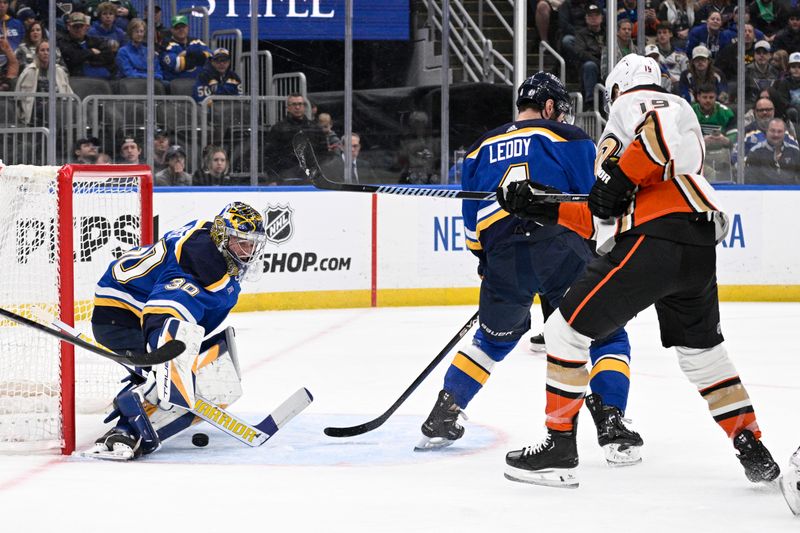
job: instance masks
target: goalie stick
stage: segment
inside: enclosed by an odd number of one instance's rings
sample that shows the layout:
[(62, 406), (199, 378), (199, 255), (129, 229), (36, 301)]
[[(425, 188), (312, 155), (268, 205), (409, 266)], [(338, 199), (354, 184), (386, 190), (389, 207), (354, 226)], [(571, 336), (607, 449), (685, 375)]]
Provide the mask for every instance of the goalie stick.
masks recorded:
[[(312, 403), (313, 397), (306, 388), (300, 388), (257, 424), (251, 425), (212, 402), (197, 395), (195, 401), (194, 408), (188, 411), (237, 440), (251, 447), (257, 447), (262, 445), (268, 440), (282, 427)], [(108, 351), (88, 336), (83, 334), (60, 320), (56, 319), (51, 322), (52, 326), (59, 329), (61, 334), (99, 350)], [(129, 373), (132, 379), (141, 382), (143, 377), (121, 361), (116, 361)], [(75, 344), (82, 347), (84, 344)]]
[(178, 340), (171, 340), (152, 352), (146, 353), (136, 353), (129, 351), (119, 354), (104, 348), (100, 348), (73, 335), (54, 329), (2, 308), (0, 308), (0, 315), (18, 323), (35, 329), (96, 354), (121, 364), (128, 363), (137, 366), (151, 366), (168, 362), (183, 353), (185, 346), (183, 342)]
[[(357, 184), (335, 182), (328, 179), (322, 171), (312, 146), (305, 133), (301, 131), (296, 134), (293, 139), (293, 148), (301, 168), (314, 186), (319, 189), (349, 192), (357, 192), (417, 196), (471, 200), (494, 201), (496, 197), (496, 192), (454, 190), (441, 188), (408, 186)], [(547, 202), (557, 203), (568, 202), (586, 202), (589, 196), (585, 194), (549, 193), (536, 193), (534, 196)]]
[(401, 395), (392, 405), (388, 410), (378, 417), (365, 423), (349, 427), (328, 427), (324, 428), (324, 433), (329, 436), (334, 437), (350, 437), (358, 435), (374, 430), (383, 424), (399, 407), (434, 369), (448, 354), (473, 326), (478, 319), (478, 312), (475, 313), (434, 359), (428, 365), (423, 371)]

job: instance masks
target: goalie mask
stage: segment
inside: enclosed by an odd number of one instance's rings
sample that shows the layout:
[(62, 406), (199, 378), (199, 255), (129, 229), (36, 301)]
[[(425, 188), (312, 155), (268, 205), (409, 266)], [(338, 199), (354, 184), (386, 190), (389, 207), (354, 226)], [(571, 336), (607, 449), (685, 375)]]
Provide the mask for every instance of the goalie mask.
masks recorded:
[(661, 72), (658, 63), (652, 58), (634, 54), (630, 54), (621, 59), (607, 76), (605, 84), (605, 99), (606, 111), (610, 108), (616, 98), (620, 95), (636, 87), (654, 85), (660, 86), (661, 80)]
[(228, 265), (228, 274), (239, 280), (244, 276), (250, 266), (258, 261), (266, 241), (266, 235), (262, 215), (252, 207), (242, 202), (234, 202), (229, 204), (214, 218), (211, 230), (211, 238), (225, 258)]

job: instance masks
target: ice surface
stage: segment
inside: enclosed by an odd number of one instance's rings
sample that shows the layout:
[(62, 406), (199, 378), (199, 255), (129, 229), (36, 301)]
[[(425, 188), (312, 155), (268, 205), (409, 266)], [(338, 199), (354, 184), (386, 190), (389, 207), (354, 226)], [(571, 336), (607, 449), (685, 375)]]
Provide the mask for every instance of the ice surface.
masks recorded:
[[(465, 437), (443, 453), (410, 451), (419, 439), (419, 426), (432, 406), (450, 358), (446, 359), (387, 423), (376, 431), (346, 440), (325, 437), (323, 426), (354, 425), (376, 417), (390, 405), (475, 311), (468, 307), (427, 307), (250, 313), (233, 315), (244, 373), (244, 396), (230, 410), (255, 423), (301, 385), (310, 389), (316, 401), (261, 448), (248, 448), (203, 424), (172, 440), (151, 457), (128, 464), (51, 456), (0, 456), (0, 505), (3, 531), (177, 531), (192, 532), (252, 531), (345, 532), (644, 531), (648, 533), (684, 531), (800, 531), (777, 490), (748, 483), (724, 433), (711, 419), (705, 403), (679, 370), (673, 351), (661, 348), (654, 311), (648, 310), (633, 321), (629, 327), (633, 349), (631, 398), (627, 415), (645, 440), (642, 465), (610, 469), (597, 446), (588, 413), (583, 413), (579, 436), (581, 488), (573, 491), (508, 482), (503, 477), (504, 455), (510, 449), (533, 443), (543, 432), (545, 361), (521, 344), (495, 371), (484, 389), (469, 406)], [(800, 443), (798, 420), (800, 369), (797, 347), (800, 304), (726, 303), (721, 307), (727, 347), (753, 399), (767, 446), (782, 466)], [(79, 449), (103, 432), (100, 416), (79, 416)], [(198, 449), (189, 442), (195, 430), (209, 433), (210, 445)], [(541, 326), (541, 317), (534, 311), (535, 333)]]

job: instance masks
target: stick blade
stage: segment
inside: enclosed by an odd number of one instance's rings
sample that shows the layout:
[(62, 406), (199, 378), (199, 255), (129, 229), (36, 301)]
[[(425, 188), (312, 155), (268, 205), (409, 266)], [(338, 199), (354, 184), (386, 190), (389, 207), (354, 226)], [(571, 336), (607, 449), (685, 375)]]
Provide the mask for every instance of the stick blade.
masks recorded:
[(131, 352), (126, 352), (124, 357), (118, 358), (122, 362), (128, 362), (136, 366), (151, 366), (161, 364), (169, 361), (179, 356), (185, 349), (185, 344), (179, 340), (172, 340), (167, 342), (152, 352), (139, 354)]
[(327, 427), (322, 431), (328, 436), (338, 438), (343, 438), (355, 436), (363, 434), (373, 430), (382, 425), (388, 417), (386, 416), (382, 416), (378, 418), (355, 426), (345, 427)]

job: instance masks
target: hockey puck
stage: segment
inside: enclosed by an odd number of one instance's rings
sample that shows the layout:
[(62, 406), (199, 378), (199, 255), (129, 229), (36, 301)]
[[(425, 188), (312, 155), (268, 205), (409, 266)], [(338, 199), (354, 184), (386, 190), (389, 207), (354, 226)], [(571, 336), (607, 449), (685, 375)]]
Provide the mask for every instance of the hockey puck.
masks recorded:
[(192, 444), (198, 447), (205, 447), (209, 442), (209, 438), (207, 434), (201, 433), (195, 433), (192, 437)]

